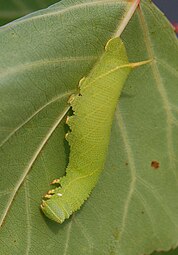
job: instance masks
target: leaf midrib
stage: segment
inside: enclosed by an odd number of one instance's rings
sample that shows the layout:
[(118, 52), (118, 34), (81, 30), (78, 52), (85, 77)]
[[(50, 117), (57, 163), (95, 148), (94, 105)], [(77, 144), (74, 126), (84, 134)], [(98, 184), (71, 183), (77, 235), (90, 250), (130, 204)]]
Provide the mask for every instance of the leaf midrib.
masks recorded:
[(22, 123), (13, 130), (0, 144), (0, 148), (1, 148), (8, 142), (11, 137), (23, 127), (27, 124), (38, 114), (48, 106), (55, 102), (64, 97), (70, 96), (70, 95), (76, 91), (72, 90), (71, 91), (64, 93), (58, 96), (53, 98), (45, 104), (43, 105), (37, 110), (33, 113)]
[(39, 155), (49, 139), (52, 135), (55, 130), (62, 120), (68, 111), (70, 107), (68, 107), (70, 106), (66, 107), (64, 111), (61, 113), (48, 131), (48, 132), (42, 141), (33, 155), (31, 159), (27, 165), (23, 173), (15, 187), (12, 196), (10, 196), (6, 207), (2, 216), (0, 220), (0, 226), (1, 228), (7, 215), (11, 207), (13, 201), (18, 191), (25, 179), (27, 175), (31, 169)]

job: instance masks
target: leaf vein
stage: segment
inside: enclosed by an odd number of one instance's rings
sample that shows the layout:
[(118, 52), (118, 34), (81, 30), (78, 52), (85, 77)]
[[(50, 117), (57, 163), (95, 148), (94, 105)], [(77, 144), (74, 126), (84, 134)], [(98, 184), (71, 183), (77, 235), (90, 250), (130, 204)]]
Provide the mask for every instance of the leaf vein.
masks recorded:
[(48, 102), (42, 106), (36, 111), (28, 118), (21, 124), (12, 131), (0, 144), (0, 148), (3, 147), (4, 144), (17, 132), (34, 118), (34, 117), (48, 106), (51, 104), (64, 97), (67, 96), (71, 95), (74, 91), (69, 91), (71, 92), (64, 93), (58, 96), (53, 98)]
[(53, 133), (64, 117), (68, 111), (70, 107), (69, 106), (64, 109), (64, 110), (58, 117), (55, 121), (52, 126), (48, 131), (46, 135), (39, 145), (30, 161), (29, 162), (24, 170), (24, 172), (21, 177), (17, 184), (15, 185), (12, 196), (10, 197), (6, 207), (4, 211), (0, 220), (0, 226), (1, 228), (3, 224), (11, 207), (15, 197), (19, 189), (24, 181), (26, 177), (29, 173), (31, 169), (38, 157), (44, 147)]
[(25, 255), (28, 255), (30, 251), (31, 243), (31, 222), (30, 211), (29, 192), (28, 185), (28, 181), (27, 179), (24, 183), (25, 195), (25, 206), (27, 219), (26, 221), (27, 227), (26, 225), (27, 237), (27, 245), (25, 253)]
[(170, 166), (173, 173), (176, 179), (178, 179), (177, 172), (176, 174), (175, 167), (175, 163), (174, 158), (176, 157), (174, 151), (173, 147), (172, 130), (172, 125), (173, 115), (171, 111), (171, 107), (168, 98), (163, 82), (162, 78), (161, 78), (157, 64), (156, 65), (157, 62), (154, 57), (154, 53), (151, 40), (148, 33), (149, 30), (141, 8), (139, 8), (138, 13), (140, 25), (142, 29), (143, 33), (144, 39), (145, 44), (149, 58), (154, 60), (150, 63), (150, 64), (157, 88), (162, 100), (164, 109), (166, 114), (167, 122), (167, 140), (168, 154), (170, 162)]
[[(110, 0), (108, 3), (108, 0), (100, 0), (96, 1), (91, 2), (91, 1), (78, 4), (75, 4), (67, 7), (63, 6), (65, 5), (61, 6), (66, 8), (55, 11), (52, 11), (47, 13), (43, 13), (39, 12), (39, 14), (35, 16), (27, 15), (25, 19), (23, 18), (18, 20), (18, 24), (20, 23), (31, 22), (35, 20), (40, 19), (43, 17), (48, 17), (58, 15), (62, 15), (68, 12), (70, 12), (76, 10), (82, 10), (84, 8), (91, 6), (91, 7), (95, 7), (101, 5), (107, 4), (109, 7), (109, 5), (118, 4), (118, 1), (114, 0)], [(9, 25), (11, 26), (15, 26), (15, 23), (17, 22), (14, 22)], [(128, 3), (128, 1), (126, 0), (120, 0), (123, 2)], [(3, 27), (6, 28), (7, 28), (7, 25)]]
[(120, 130), (123, 141), (128, 158), (131, 174), (131, 179), (130, 186), (125, 203), (123, 215), (122, 220), (121, 230), (120, 235), (119, 242), (121, 242), (122, 237), (125, 230), (126, 223), (128, 214), (129, 207), (133, 194), (135, 190), (136, 180), (136, 169), (133, 155), (131, 147), (129, 141), (128, 135), (126, 131), (126, 127), (125, 127), (121, 112), (119, 110), (117, 106), (116, 111), (116, 116), (117, 124)]
[(0, 72), (0, 77), (1, 81), (4, 79), (8, 78), (9, 80), (9, 76), (12, 75), (22, 72), (29, 71), (29, 69), (34, 69), (50, 65), (54, 65), (56, 64), (69, 62), (86, 61), (93, 60), (97, 59), (97, 56), (76, 56), (74, 57), (69, 57), (57, 58), (53, 58), (45, 60), (37, 60), (29, 63), (25, 63), (11, 67), (12, 68), (1, 69)]
[(70, 236), (72, 227), (73, 220), (72, 222), (73, 217), (73, 215), (69, 224), (68, 223), (68, 228), (66, 236), (66, 241), (64, 249), (64, 251), (63, 255), (67, 255), (67, 251), (68, 251)]

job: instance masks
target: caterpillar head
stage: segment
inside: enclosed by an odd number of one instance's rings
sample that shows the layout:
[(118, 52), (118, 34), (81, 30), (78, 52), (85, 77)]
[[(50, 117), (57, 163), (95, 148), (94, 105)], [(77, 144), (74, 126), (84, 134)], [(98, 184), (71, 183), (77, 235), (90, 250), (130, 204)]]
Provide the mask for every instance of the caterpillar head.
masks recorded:
[(62, 223), (66, 218), (66, 214), (64, 209), (61, 204), (60, 206), (59, 203), (59, 199), (55, 198), (55, 195), (49, 199), (45, 200), (42, 201), (41, 208), (45, 215), (52, 220), (58, 222), (58, 223)]

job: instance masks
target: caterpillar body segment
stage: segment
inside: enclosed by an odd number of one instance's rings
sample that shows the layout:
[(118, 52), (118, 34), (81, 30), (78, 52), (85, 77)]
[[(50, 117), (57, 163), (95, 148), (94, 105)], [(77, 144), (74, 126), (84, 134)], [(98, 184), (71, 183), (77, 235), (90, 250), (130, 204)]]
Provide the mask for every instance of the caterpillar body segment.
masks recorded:
[[(120, 95), (125, 82), (130, 72), (134, 68), (133, 64), (129, 64), (125, 47), (120, 38), (112, 38), (106, 45), (105, 50), (102, 56), (95, 65), (87, 77), (85, 77), (80, 81), (79, 88), (80, 91), (78, 95), (72, 97), (69, 101), (73, 111), (73, 115), (67, 118), (67, 123), (70, 127), (70, 131), (66, 138), (70, 146), (70, 150), (69, 163), (66, 170), (66, 175), (60, 179), (60, 186), (53, 189), (53, 192), (47, 194), (51, 197), (43, 199), (41, 207), (45, 215), (56, 222), (61, 223), (70, 216), (73, 212), (77, 211), (89, 196), (93, 188), (94, 188), (103, 169), (106, 157), (109, 142), (112, 123), (115, 110)], [(53, 182), (59, 184), (59, 181)], [(141, 65), (141, 63), (136, 65)]]

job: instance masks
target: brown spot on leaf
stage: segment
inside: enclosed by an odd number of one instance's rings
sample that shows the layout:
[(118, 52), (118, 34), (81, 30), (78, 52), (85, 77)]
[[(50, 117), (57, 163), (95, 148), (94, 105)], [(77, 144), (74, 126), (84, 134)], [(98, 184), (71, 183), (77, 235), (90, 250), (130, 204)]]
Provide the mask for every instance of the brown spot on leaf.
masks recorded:
[(155, 169), (158, 169), (160, 167), (160, 163), (157, 161), (155, 160), (151, 162), (151, 167)]
[(126, 162), (125, 165), (128, 166), (128, 162)]

